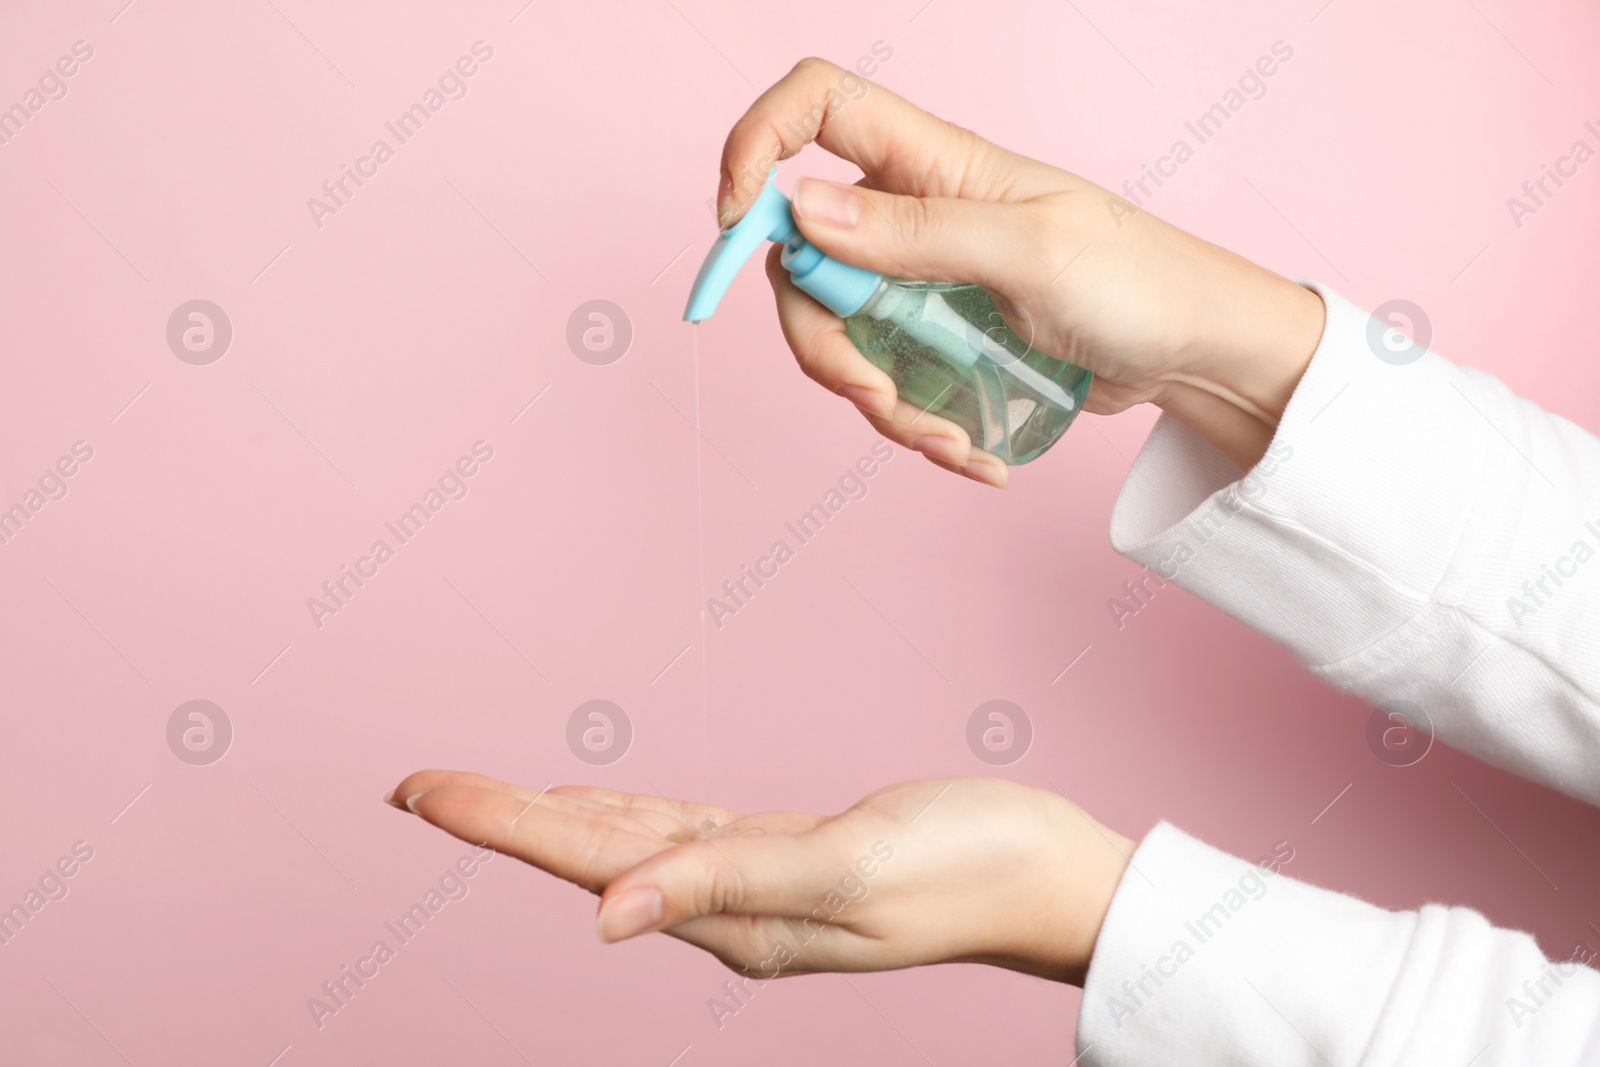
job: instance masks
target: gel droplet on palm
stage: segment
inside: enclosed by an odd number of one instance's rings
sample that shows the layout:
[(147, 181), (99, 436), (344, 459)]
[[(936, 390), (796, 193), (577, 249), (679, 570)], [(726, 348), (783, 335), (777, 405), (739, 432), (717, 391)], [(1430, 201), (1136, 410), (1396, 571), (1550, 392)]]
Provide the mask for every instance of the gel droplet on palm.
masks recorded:
[(894, 380), (900, 399), (963, 427), (973, 443), (1010, 464), (1026, 463), (1041, 454), (1063, 435), (1081, 408), (1093, 377), (1090, 372), (1042, 353), (1009, 330), (988, 292), (976, 285), (921, 282), (890, 278), (833, 260), (804, 239), (794, 222), (788, 199), (774, 185), (775, 170), (741, 222), (719, 234), (694, 283), (684, 318), (695, 323), (710, 316), (739, 269), (766, 240), (784, 244), (781, 261), (799, 288), (845, 319), (847, 334), (858, 349)]

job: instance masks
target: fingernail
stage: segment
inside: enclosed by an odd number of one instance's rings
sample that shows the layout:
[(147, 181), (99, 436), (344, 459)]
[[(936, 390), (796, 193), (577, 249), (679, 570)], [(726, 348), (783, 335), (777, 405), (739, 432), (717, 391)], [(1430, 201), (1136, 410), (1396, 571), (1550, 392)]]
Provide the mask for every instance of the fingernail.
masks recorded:
[(995, 458), (979, 453), (973, 453), (966, 465), (960, 472), (971, 479), (998, 489), (1006, 489), (1008, 482), (1008, 466)]
[(424, 794), (422, 791), (411, 795), (405, 798), (404, 804), (407, 809), (413, 813), (417, 813), (416, 804)]
[(643, 887), (626, 891), (602, 905), (596, 921), (597, 934), (602, 942), (612, 943), (639, 935), (652, 929), (661, 921), (664, 913), (664, 898), (657, 888)]
[(797, 180), (794, 189), (793, 203), (796, 214), (804, 219), (843, 229), (851, 229), (857, 225), (861, 212), (861, 199), (853, 187), (816, 179), (802, 178)]
[(394, 803), (394, 790), (392, 789), (386, 793), (383, 798), (383, 803), (393, 805)]
[(889, 417), (893, 403), (879, 392), (868, 387), (856, 385), (844, 385), (839, 388), (839, 393), (863, 411), (879, 417)]
[(932, 459), (958, 467), (963, 466), (965, 458), (959, 444), (951, 438), (939, 435), (924, 435), (914, 440), (911, 446), (914, 450)]

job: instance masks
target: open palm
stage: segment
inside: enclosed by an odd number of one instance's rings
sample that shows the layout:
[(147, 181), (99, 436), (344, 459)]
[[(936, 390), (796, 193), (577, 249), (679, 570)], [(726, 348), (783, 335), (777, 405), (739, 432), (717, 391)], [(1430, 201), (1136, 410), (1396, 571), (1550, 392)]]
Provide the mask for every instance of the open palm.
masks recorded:
[(809, 972), (881, 970), (954, 960), (987, 962), (1061, 980), (1079, 981), (1132, 844), (1102, 827), (1061, 796), (998, 779), (962, 778), (901, 783), (876, 792), (837, 816), (775, 811), (747, 815), (712, 805), (577, 785), (535, 790), (464, 772), (422, 771), (405, 779), (390, 799), (467, 842), (482, 843), (603, 896), (597, 927), (604, 941), (659, 929), (710, 952), (734, 970), (762, 980)]

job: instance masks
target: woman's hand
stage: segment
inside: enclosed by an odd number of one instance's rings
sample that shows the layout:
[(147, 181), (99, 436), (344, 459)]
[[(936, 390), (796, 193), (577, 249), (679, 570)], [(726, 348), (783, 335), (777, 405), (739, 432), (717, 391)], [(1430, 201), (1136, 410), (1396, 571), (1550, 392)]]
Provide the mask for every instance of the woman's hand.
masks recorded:
[[(801, 178), (792, 189), (795, 219), (808, 240), (840, 260), (902, 278), (978, 283), (990, 291), (1012, 330), (1041, 351), (1095, 372), (1086, 409), (1106, 415), (1145, 401), (1159, 404), (1203, 435), (1244, 469), (1258, 461), (1321, 336), (1324, 308), (1315, 293), (1140, 211), (1129, 202), (1075, 175), (999, 148), (828, 62), (808, 58), (759, 98), (732, 129), (724, 149), (718, 207), (725, 226), (741, 216), (775, 162), (792, 156), (811, 140), (861, 168), (865, 176), (854, 186)], [(793, 286), (773, 247), (767, 263), (785, 335), (806, 375), (854, 402), (882, 434), (976, 480), (1003, 487), (1007, 469), (996, 457), (973, 447), (964, 429), (897, 399), (893, 380), (854, 349), (839, 319)]]
[(759, 980), (819, 971), (871, 971), (955, 961), (987, 963), (1081, 985), (1103, 920), (1134, 844), (1100, 825), (1063, 797), (998, 779), (965, 778), (902, 783), (874, 793), (838, 816), (773, 811), (745, 816), (716, 806), (581, 786), (534, 790), (463, 772), (422, 771), (408, 777), (385, 799), (460, 838), (511, 855), (601, 896), (596, 931), (608, 943), (658, 929), (707, 950), (734, 970)]

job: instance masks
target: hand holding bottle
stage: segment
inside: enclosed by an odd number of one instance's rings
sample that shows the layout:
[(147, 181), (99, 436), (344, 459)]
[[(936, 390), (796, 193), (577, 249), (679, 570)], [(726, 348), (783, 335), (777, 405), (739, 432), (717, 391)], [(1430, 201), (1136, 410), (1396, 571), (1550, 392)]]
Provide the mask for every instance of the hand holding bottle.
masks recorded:
[[(980, 284), (992, 295), (1009, 328), (1036, 350), (1094, 372), (1086, 410), (1107, 415), (1142, 402), (1156, 403), (1189, 425), (1245, 469), (1259, 459), (1321, 335), (1323, 309), (1316, 294), (1216, 246), (1180, 231), (1084, 179), (993, 145), (875, 85), (857, 99), (843, 92), (863, 80), (824, 61), (808, 58), (759, 98), (733, 128), (724, 149), (718, 207), (725, 226), (737, 221), (759, 192), (773, 162), (798, 153), (808, 138), (860, 167), (865, 175), (855, 187), (801, 177), (794, 185), (794, 218), (805, 238), (832, 258), (893, 277)], [(767, 261), (784, 333), (806, 375), (853, 401), (882, 434), (976, 480), (1003, 487), (1006, 465), (974, 446), (964, 429), (898, 397), (893, 381), (853, 346), (840, 319), (795, 287), (774, 248)]]
[(982, 962), (1081, 985), (1101, 925), (1134, 846), (1060, 796), (999, 779), (968, 778), (901, 783), (872, 794), (839, 816), (770, 811), (748, 816), (710, 805), (587, 787), (560, 787), (541, 792), (462, 772), (422, 771), (405, 778), (387, 799), (463, 840), (509, 854), (602, 896), (596, 931), (607, 942), (660, 930), (710, 952), (740, 974), (759, 981), (806, 972), (883, 970), (950, 961)]

